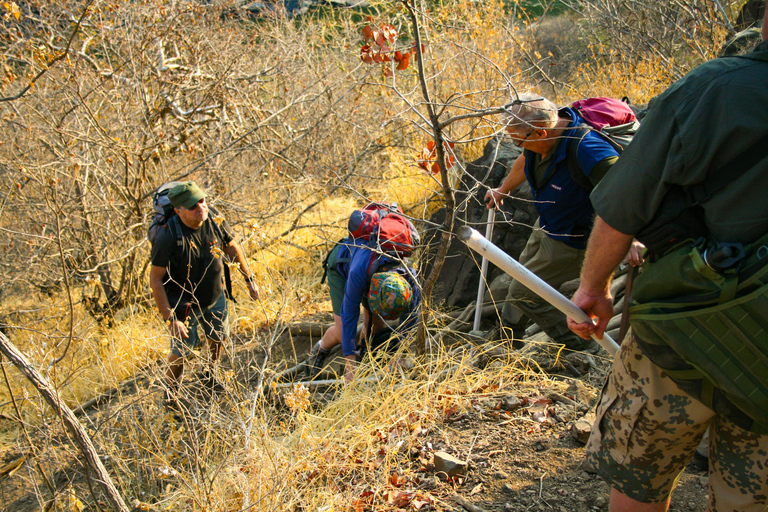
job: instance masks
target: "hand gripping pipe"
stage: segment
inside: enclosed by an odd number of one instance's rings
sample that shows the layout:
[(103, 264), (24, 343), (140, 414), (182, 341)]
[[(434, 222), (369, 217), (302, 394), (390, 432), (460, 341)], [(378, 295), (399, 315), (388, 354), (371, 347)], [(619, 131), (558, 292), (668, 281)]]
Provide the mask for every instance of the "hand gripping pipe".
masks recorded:
[[(479, 253), (485, 258), (503, 270), (569, 317), (581, 322), (588, 322), (592, 321), (586, 313), (556, 290), (484, 237), (477, 231), (468, 226), (463, 226), (458, 231), (458, 238), (473, 250)], [(592, 338), (596, 341), (612, 356), (618, 351), (619, 345), (605, 333), (602, 340), (593, 335)]]

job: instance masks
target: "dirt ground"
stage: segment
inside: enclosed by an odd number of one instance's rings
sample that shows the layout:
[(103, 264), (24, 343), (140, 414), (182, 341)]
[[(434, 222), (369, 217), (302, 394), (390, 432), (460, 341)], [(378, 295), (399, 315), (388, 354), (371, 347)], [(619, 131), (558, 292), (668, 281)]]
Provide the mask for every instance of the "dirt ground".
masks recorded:
[[(579, 429), (586, 430), (594, 414), (594, 406), (609, 363), (606, 357), (572, 354), (565, 365), (549, 366), (545, 357), (537, 361), (543, 371), (550, 372), (549, 386), (521, 392), (514, 388), (492, 390), (472, 396), (468, 406), (455, 410), (447, 409), (443, 417), (428, 426), (416, 445), (411, 447), (415, 480), (408, 483), (411, 488), (427, 492), (435, 500), (418, 510), (467, 511), (549, 511), (562, 512), (607, 511), (609, 488), (586, 464), (584, 458), (584, 432), (576, 439)], [(11, 450), (0, 454), (0, 510), (4, 512), (30, 512), (40, 510), (37, 497), (43, 484), (28, 476), (36, 474), (27, 461), (19, 463), (20, 451)], [(45, 438), (44, 463), (54, 467), (54, 483), (62, 492), (73, 486), (83, 487), (82, 467), (72, 455), (78, 453), (64, 434)], [(707, 483), (706, 462), (691, 461), (672, 497), (672, 511), (705, 512), (707, 505)], [(229, 361), (242, 385), (253, 386), (252, 370), (264, 348), (242, 347)], [(286, 337), (273, 349), (274, 360), (295, 360), (308, 350), (313, 340), (307, 337)], [(123, 401), (133, 395), (138, 401), (152, 383), (142, 377), (125, 385), (120, 394)], [(87, 412), (89, 424), (98, 424), (99, 415), (115, 414), (116, 404), (108, 399)], [(13, 429), (9, 418), (0, 418), (0, 427), (8, 435)], [(453, 460), (461, 468), (456, 476), (445, 478)], [(331, 395), (314, 395), (317, 400), (329, 400)], [(500, 364), (488, 359), (483, 364)], [(15, 469), (7, 470), (15, 463), (19, 464)], [(414, 509), (410, 503), (404, 510)], [(447, 457), (444, 467), (442, 455)]]

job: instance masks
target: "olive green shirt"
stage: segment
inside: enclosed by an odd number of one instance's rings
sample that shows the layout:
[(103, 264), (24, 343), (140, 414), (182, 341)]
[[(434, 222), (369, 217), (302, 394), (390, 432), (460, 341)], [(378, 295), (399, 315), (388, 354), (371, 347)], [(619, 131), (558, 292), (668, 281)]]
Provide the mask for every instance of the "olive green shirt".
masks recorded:
[(552, 157), (556, 152), (561, 142), (559, 139), (557, 143), (544, 157), (538, 153), (528, 152), (534, 156), (533, 177), (534, 184), (533, 182), (532, 184), (534, 188), (539, 186), (543, 181), (549, 166), (550, 161)]
[[(709, 173), (715, 172), (751, 147), (768, 132), (768, 41), (764, 41), (748, 56), (719, 58), (703, 64), (674, 84), (652, 102), (649, 111), (633, 141), (590, 196), (598, 215), (612, 227), (627, 235), (634, 235), (650, 222), (670, 188), (677, 185), (686, 187), (703, 182)], [(768, 232), (768, 148), (764, 148), (766, 157), (703, 202), (704, 220), (711, 235), (722, 242), (748, 243)]]

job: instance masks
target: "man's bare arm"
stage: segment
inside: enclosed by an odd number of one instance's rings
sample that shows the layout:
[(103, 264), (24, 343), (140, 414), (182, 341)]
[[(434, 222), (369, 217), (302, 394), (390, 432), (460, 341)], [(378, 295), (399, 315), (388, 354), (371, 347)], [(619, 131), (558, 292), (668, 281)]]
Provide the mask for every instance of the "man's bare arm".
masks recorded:
[(245, 277), (249, 293), (252, 300), (258, 300), (259, 298), (258, 290), (252, 275), (250, 271), (244, 254), (240, 246), (236, 241), (232, 240), (224, 247), (224, 251), (232, 261), (236, 262), (242, 275)]
[(171, 306), (164, 287), (163, 286), (163, 280), (167, 270), (163, 267), (152, 265), (150, 268), (150, 287), (152, 291), (154, 299), (162, 317), (166, 321), (171, 336), (179, 339), (188, 337), (188, 332), (184, 323), (177, 319)]
[(502, 204), (505, 197), (519, 186), (526, 181), (525, 172), (525, 158), (523, 154), (520, 154), (511, 167), (504, 181), (498, 188), (494, 189), (488, 190), (485, 196), (485, 200), (488, 208), (492, 208)]
[(592, 318), (597, 318), (597, 324), (587, 323), (578, 323), (569, 317), (568, 322), (569, 328), (583, 338), (588, 339), (593, 333), (601, 339), (609, 320), (613, 317), (613, 301), (610, 292), (610, 283), (615, 270), (626, 255), (633, 239), (633, 235), (626, 235), (613, 228), (597, 216), (588, 244), (586, 255), (582, 269), (580, 286), (573, 298), (572, 301)]

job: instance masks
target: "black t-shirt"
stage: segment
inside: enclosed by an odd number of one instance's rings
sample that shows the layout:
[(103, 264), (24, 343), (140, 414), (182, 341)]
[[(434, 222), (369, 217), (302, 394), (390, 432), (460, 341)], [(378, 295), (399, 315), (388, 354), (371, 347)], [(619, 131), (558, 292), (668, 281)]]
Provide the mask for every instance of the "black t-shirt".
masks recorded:
[[(218, 215), (211, 207), (209, 217), (199, 229), (188, 228), (178, 217), (168, 222), (176, 224), (173, 230), (168, 224), (160, 230), (152, 247), (151, 256), (152, 265), (166, 268), (163, 284), (172, 307), (176, 308), (180, 304), (191, 303), (195, 309), (207, 308), (214, 304), (223, 291), (222, 279), (223, 267), (223, 247), (229, 244), (234, 238), (226, 221), (217, 224), (213, 219)], [(174, 229), (181, 232), (181, 239), (177, 241)]]

